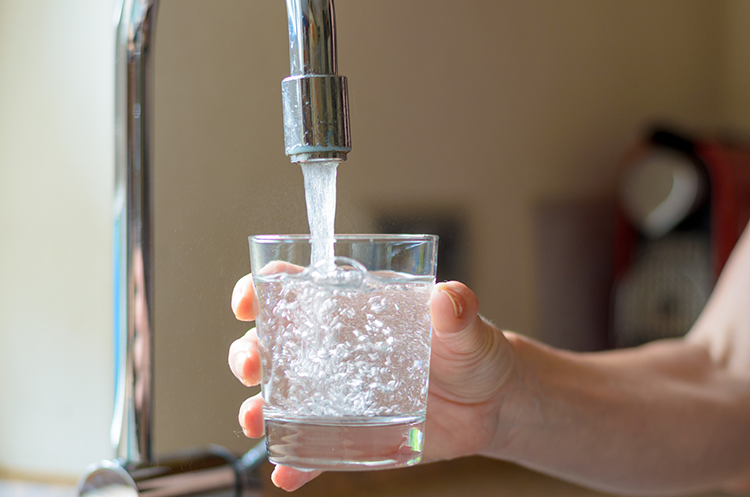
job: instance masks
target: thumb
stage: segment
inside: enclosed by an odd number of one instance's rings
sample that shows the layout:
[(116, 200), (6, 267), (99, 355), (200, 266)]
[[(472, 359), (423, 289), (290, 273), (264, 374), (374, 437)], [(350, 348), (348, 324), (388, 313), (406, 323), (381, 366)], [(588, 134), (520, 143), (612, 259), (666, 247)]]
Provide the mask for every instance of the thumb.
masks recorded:
[(486, 321), (478, 313), (479, 304), (476, 296), (468, 287), (456, 281), (437, 284), (431, 296), (431, 312), (433, 331), (430, 386), (440, 390), (441, 395), (459, 402), (482, 402), (492, 397), (505, 381), (512, 362), (512, 350), (502, 332)]
[(434, 333), (440, 344), (448, 348), (443, 352), (453, 355), (473, 354), (480, 347), (486, 332), (484, 322), (478, 314), (478, 300), (475, 294), (465, 285), (459, 282), (451, 281), (436, 285), (431, 296), (431, 314)]

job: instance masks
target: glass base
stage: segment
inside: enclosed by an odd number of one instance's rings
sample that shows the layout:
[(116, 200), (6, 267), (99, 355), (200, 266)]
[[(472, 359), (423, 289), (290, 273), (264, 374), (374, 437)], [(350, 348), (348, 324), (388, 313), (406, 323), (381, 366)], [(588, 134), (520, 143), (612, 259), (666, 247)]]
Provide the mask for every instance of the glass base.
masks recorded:
[(289, 419), (266, 419), (265, 426), (269, 461), (275, 464), (310, 470), (355, 471), (396, 468), (417, 464), (421, 459), (424, 437), (424, 417), (399, 416), (393, 417), (364, 417), (328, 418), (312, 417)]

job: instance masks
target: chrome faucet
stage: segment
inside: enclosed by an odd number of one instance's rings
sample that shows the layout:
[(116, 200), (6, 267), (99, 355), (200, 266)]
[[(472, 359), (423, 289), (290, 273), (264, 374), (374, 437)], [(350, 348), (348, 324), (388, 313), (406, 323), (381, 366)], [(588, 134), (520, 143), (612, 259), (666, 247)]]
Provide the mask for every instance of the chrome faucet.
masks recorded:
[[(119, 0), (117, 6), (115, 97), (115, 231), (114, 320), (116, 360), (116, 402), (112, 428), (112, 437), (117, 459), (97, 463), (89, 467), (79, 482), (78, 496), (107, 495), (111, 492), (134, 497), (160, 496), (165, 497), (192, 496), (252, 497), (259, 495), (261, 488), (257, 468), (267, 459), (263, 441), (239, 458), (223, 448), (215, 446), (182, 452), (155, 460), (152, 451), (153, 402), (154, 270), (152, 230), (153, 206), (151, 183), (153, 175), (152, 124), (153, 96), (153, 49), (158, 0)], [(351, 148), (350, 144), (346, 78), (337, 75), (334, 0), (287, 0), (289, 23), (291, 75), (282, 82), (286, 151), (293, 162), (343, 161)]]
[(348, 106), (347, 79), (337, 74), (337, 52), (334, 5), (332, 0), (287, 0), (287, 9), (289, 21), (290, 57), (290, 76), (282, 81), (282, 89), (286, 154), (295, 163), (344, 161), (351, 149)]

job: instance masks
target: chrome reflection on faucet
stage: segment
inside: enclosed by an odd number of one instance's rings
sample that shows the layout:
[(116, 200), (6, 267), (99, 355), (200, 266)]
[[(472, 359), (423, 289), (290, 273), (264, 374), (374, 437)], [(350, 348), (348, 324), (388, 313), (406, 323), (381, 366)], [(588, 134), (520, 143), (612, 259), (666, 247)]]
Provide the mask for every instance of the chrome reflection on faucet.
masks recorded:
[(114, 316), (116, 367), (115, 415), (112, 426), (112, 441), (116, 448), (117, 457), (133, 463), (147, 463), (152, 461), (153, 386), (153, 295), (152, 192), (150, 186), (152, 175), (151, 119), (152, 99), (152, 53), (158, 0), (121, 0), (116, 35), (115, 103), (115, 233)]
[[(90, 497), (112, 493), (137, 497), (209, 497), (250, 497), (261, 495), (257, 468), (267, 459), (263, 441), (239, 459), (225, 449), (215, 446), (173, 454), (155, 461), (152, 454), (153, 409), (154, 267), (152, 225), (154, 204), (152, 199), (153, 157), (151, 138), (153, 99), (153, 47), (158, 0), (118, 0), (116, 10), (115, 132), (114, 317), (116, 363), (116, 404), (112, 427), (112, 437), (117, 459), (93, 464), (79, 482), (79, 496)], [(287, 0), (290, 42), (291, 76), (283, 81), (284, 114), (286, 150), (293, 162), (343, 161), (350, 149), (346, 78), (336, 75), (336, 45), (333, 0)]]

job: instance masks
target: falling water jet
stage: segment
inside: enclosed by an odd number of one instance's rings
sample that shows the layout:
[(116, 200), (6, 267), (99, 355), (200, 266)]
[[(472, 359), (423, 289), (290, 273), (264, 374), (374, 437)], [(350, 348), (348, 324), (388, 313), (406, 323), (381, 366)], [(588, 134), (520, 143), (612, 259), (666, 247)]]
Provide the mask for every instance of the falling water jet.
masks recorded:
[(317, 163), (302, 163), (307, 211), (312, 246), (311, 265), (315, 264), (322, 260), (332, 261), (334, 254), (334, 224), (336, 208), (336, 197), (337, 161)]
[(301, 165), (305, 179), (305, 189), (312, 244), (311, 265), (323, 259), (332, 260), (334, 253), (333, 237), (336, 200), (336, 173), (338, 164), (346, 159), (351, 147), (349, 124), (347, 79), (337, 74), (335, 15), (332, 0), (310, 0), (306, 2), (287, 1), (289, 21), (290, 55), (290, 76), (282, 81), (282, 89), (285, 135), (285, 151), (292, 161)]

